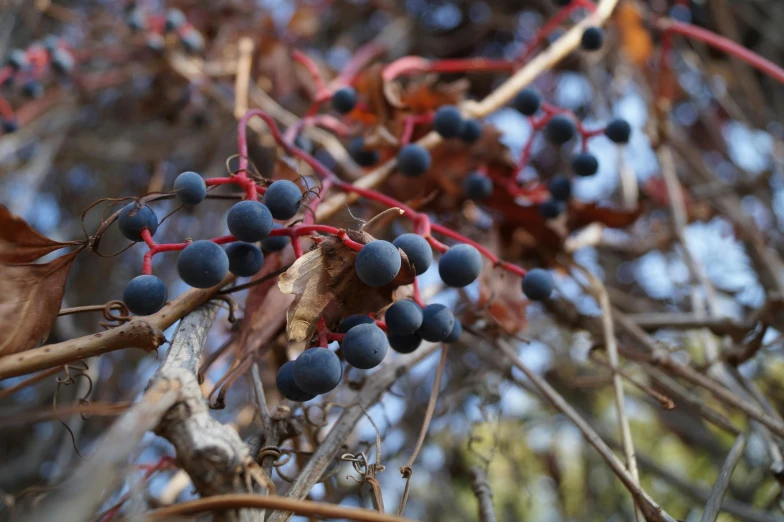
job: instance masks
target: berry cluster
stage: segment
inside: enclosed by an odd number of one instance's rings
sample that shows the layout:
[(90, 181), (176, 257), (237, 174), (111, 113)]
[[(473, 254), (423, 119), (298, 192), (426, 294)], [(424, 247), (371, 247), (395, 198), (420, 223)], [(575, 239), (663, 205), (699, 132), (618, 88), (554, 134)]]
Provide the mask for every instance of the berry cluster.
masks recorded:
[[(602, 134), (619, 145), (629, 142), (631, 135), (631, 126), (623, 119), (614, 119), (603, 129), (587, 131), (571, 113), (542, 101), (541, 94), (531, 86), (520, 91), (512, 101), (512, 107), (529, 119), (534, 131), (541, 131), (546, 140), (554, 146), (559, 147), (571, 141), (579, 134), (582, 142), (581, 150), (572, 157), (571, 165), (574, 175), (581, 177), (589, 177), (597, 173), (599, 168), (598, 159), (586, 150), (589, 139)], [(564, 175), (555, 175), (549, 181), (548, 186), (550, 198), (539, 202), (539, 212), (545, 219), (553, 219), (562, 214), (571, 195), (571, 181)], [(480, 175), (467, 178), (465, 189), (468, 198), (479, 200), (483, 193), (483, 188), (489, 186), (492, 192), (492, 180), (480, 185)], [(533, 132), (524, 148), (518, 166), (518, 172), (525, 167), (530, 158), (534, 137)], [(525, 190), (506, 181), (506, 187), (516, 194), (526, 195)]]
[(166, 48), (168, 35), (175, 35), (177, 40), (185, 51), (192, 53), (198, 53), (204, 51), (205, 43), (203, 35), (189, 23), (185, 15), (181, 10), (174, 8), (169, 9), (164, 13), (152, 13), (140, 7), (130, 6), (127, 11), (125, 21), (129, 29), (134, 32), (143, 33), (147, 47), (153, 51), (160, 52)]
[[(0, 85), (14, 87), (25, 97), (35, 99), (42, 97), (44, 93), (44, 82), (50, 72), (60, 77), (68, 76), (73, 70), (76, 62), (73, 52), (61, 38), (51, 35), (40, 42), (31, 45), (25, 49), (13, 49), (8, 53), (0, 70)], [(0, 121), (3, 133), (10, 133), (16, 131), (18, 127), (18, 122), (11, 107), (4, 98), (0, 97)]]

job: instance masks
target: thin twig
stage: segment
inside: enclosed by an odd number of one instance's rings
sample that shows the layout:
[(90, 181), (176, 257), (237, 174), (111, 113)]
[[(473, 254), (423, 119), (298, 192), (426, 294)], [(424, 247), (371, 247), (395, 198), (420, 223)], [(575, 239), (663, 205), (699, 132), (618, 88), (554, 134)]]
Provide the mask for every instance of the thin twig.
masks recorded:
[(730, 482), (731, 476), (744, 451), (747, 439), (745, 435), (741, 434), (737, 438), (730, 451), (721, 469), (716, 482), (712, 490), (701, 519), (701, 522), (715, 522), (721, 510), (723, 500)]

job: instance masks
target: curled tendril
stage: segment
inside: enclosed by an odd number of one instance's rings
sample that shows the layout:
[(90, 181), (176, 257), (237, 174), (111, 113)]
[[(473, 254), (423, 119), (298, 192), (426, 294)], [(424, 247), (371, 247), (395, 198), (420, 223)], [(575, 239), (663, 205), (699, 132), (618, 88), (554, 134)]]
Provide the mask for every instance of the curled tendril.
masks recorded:
[(126, 304), (120, 300), (114, 300), (106, 302), (102, 311), (102, 314), (106, 321), (101, 321), (99, 324), (107, 329), (123, 324), (131, 319), (129, 310)]

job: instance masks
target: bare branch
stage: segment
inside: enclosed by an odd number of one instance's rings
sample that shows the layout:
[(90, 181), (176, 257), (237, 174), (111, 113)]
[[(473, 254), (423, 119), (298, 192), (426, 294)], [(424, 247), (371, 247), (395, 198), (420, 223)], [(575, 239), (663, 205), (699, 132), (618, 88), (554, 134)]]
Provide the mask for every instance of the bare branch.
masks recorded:
[(726, 491), (729, 485), (730, 479), (733, 472), (744, 451), (747, 439), (743, 434), (737, 438), (730, 451), (716, 481), (712, 490), (702, 517), (700, 522), (714, 522), (717, 520)]

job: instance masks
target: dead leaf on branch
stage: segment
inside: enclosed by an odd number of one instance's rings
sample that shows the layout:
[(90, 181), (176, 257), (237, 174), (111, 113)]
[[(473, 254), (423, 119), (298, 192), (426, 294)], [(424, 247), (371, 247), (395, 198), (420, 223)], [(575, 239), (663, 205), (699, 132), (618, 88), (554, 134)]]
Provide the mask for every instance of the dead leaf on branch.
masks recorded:
[[(309, 341), (315, 331), (319, 318), (324, 317), (328, 325), (333, 325), (344, 315), (375, 313), (392, 303), (394, 291), (401, 286), (413, 284), (415, 272), (404, 252), (399, 250), (402, 260), (401, 269), (393, 281), (383, 287), (372, 287), (360, 281), (354, 269), (357, 252), (344, 245), (339, 237), (331, 237), (320, 243), (318, 247), (299, 258), (279, 279), (279, 289), (285, 294), (294, 294), (295, 298), (287, 313), (287, 336), (291, 342)], [(365, 245), (375, 239), (365, 232), (347, 231), (348, 238)]]
[(40, 234), (27, 224), (22, 218), (11, 213), (6, 206), (0, 205), (0, 262), (7, 263), (30, 263), (45, 255), (62, 248), (82, 244), (78, 241), (62, 242), (54, 241)]
[(6, 355), (27, 350), (46, 340), (58, 314), (64, 293), (66, 279), (80, 248), (45, 264), (16, 264), (0, 263), (0, 329), (3, 333), (0, 343), (0, 355)]

